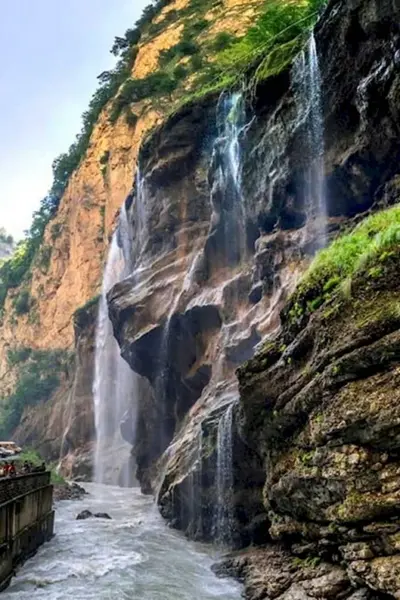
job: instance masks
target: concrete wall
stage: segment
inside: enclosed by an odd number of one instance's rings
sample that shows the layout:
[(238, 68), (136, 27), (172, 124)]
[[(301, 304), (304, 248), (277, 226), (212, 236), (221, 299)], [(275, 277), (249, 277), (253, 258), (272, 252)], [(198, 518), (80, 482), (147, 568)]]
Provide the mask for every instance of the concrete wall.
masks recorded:
[(52, 508), (53, 494), (53, 488), (50, 482), (50, 473), (44, 472), (36, 474), (24, 475), (11, 479), (0, 480), (0, 591), (8, 585), (16, 566), (31, 556), (39, 546), (52, 537), (54, 526), (54, 512)]

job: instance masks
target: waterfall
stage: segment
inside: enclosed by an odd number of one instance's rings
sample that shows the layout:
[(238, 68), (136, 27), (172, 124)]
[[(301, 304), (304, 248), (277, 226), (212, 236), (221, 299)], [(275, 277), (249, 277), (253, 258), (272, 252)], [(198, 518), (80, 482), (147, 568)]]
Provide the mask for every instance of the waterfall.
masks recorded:
[(129, 485), (129, 466), (120, 472), (119, 468), (124, 462), (128, 466), (131, 446), (123, 441), (120, 431), (120, 425), (122, 418), (130, 406), (135, 405), (135, 398), (137, 394), (137, 377), (120, 355), (120, 350), (117, 342), (114, 338), (112, 324), (108, 316), (107, 293), (115, 284), (121, 280), (128, 266), (123, 258), (128, 246), (122, 244), (123, 248), (118, 245), (118, 237), (123, 237), (126, 233), (122, 216), (120, 227), (113, 236), (103, 277), (102, 290), (99, 307), (96, 337), (95, 374), (93, 389), (95, 412), (96, 438), (95, 463), (95, 481), (101, 483), (119, 484), (125, 486)]
[(306, 133), (309, 152), (309, 166), (306, 173), (304, 195), (305, 206), (309, 216), (315, 217), (317, 224), (317, 230), (319, 241), (318, 246), (324, 246), (326, 242), (327, 214), (327, 203), (325, 182), (324, 161), (325, 148), (324, 141), (324, 126), (322, 104), (322, 83), (317, 50), (314, 34), (312, 32), (306, 49), (301, 53), (294, 66), (293, 75), (294, 84), (297, 94), (299, 121), (306, 125)]
[(216, 482), (217, 505), (214, 517), (214, 534), (219, 545), (224, 546), (231, 547), (233, 539), (233, 522), (234, 518), (233, 509), (233, 493), (234, 489), (233, 466), (233, 408), (234, 404), (232, 402), (228, 407), (220, 419), (219, 418), (217, 437), (217, 459)]
[(132, 273), (134, 266), (132, 254), (133, 243), (131, 237), (131, 230), (126, 209), (126, 205), (124, 202), (120, 211), (119, 225), (117, 230), (118, 242), (119, 247), (121, 248), (123, 260), (123, 273), (120, 275), (128, 276)]
[(245, 258), (246, 250), (246, 216), (241, 187), (241, 140), (251, 123), (246, 123), (245, 103), (242, 93), (229, 94), (223, 93), (219, 100), (217, 108), (217, 128), (218, 136), (214, 144), (210, 169), (210, 174), (213, 181), (211, 193), (211, 202), (213, 214), (212, 221), (223, 239), (224, 247), (224, 262), (228, 264), (239, 262)]

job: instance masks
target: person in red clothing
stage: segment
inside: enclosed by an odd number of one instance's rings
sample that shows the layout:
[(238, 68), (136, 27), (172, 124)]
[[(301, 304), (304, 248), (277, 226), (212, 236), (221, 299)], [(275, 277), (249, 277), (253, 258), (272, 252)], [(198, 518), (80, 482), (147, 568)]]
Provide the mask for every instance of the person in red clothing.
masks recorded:
[(16, 475), (16, 469), (14, 464), (12, 462), (9, 466), (8, 471), (8, 475), (11, 477), (15, 477)]

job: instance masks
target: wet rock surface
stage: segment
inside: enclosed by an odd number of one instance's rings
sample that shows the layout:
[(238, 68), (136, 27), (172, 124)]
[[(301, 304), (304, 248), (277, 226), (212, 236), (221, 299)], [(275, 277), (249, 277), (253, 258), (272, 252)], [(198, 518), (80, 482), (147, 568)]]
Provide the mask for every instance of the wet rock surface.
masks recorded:
[(53, 492), (53, 497), (55, 501), (70, 500), (76, 500), (83, 499), (88, 493), (80, 486), (76, 483), (70, 483), (66, 482), (64, 483), (59, 483), (54, 485)]
[(377, 278), (362, 269), (353, 280), (350, 297), (338, 291), (327, 304), (304, 319), (300, 318), (296, 330), (293, 326), (293, 314), (283, 311), (283, 327), (280, 336), (238, 371), (241, 399), (237, 415), (240, 437), (262, 458), (265, 470), (263, 497), (264, 508), (270, 522), (269, 534), (273, 540), (284, 544), (291, 554), (305, 560), (321, 560), (342, 566), (354, 588), (363, 586), (397, 599), (400, 589), (399, 552), (400, 518), (399, 472), (400, 415), (399, 410), (400, 321), (398, 313), (400, 250), (392, 251), (387, 259), (381, 261), (382, 269)]
[[(400, 520), (399, 405), (400, 324), (398, 306), (400, 259), (396, 250), (375, 274), (360, 270), (348, 297), (336, 295), (320, 309), (298, 310), (288, 298), (324, 235), (306, 193), (310, 171), (308, 106), (299, 107), (297, 75), (299, 64), (260, 85), (249, 105), (231, 96), (229, 114), (224, 113), (224, 98), (209, 98), (178, 113), (157, 130), (142, 150), (140, 176), (126, 206), (131, 228), (132, 275), (109, 291), (110, 315), (123, 357), (142, 378), (135, 449), (142, 490), (156, 494), (162, 515), (193, 539), (216, 538), (216, 506), (221, 505), (218, 486), (222, 416), (234, 405), (231, 432), (231, 513), (224, 515), (229, 521), (231, 547), (277, 543), (228, 560), (226, 569), (245, 579), (248, 598), (264, 599), (350, 598), (357, 600), (400, 596), (400, 577), (398, 567)], [(371, 211), (399, 202), (400, 6), (394, 0), (330, 1), (315, 33), (322, 78), (328, 237), (361, 220)], [(123, 424), (124, 438), (132, 439), (132, 425), (128, 414)], [(249, 125), (235, 138), (231, 123)], [(241, 151), (239, 177), (234, 151), (238, 145)]]
[[(157, 492), (162, 514), (193, 537), (208, 538), (213, 535), (213, 507), (216, 502), (216, 487), (218, 423), (222, 412), (239, 397), (234, 370), (254, 353), (260, 342), (279, 328), (279, 313), (320, 241), (321, 232), (305, 197), (311, 162), (307, 106), (299, 106), (298, 65), (259, 86), (250, 105), (231, 98), (230, 113), (224, 113), (224, 99), (208, 98), (179, 111), (154, 133), (141, 150), (139, 177), (126, 205), (131, 228), (132, 275), (109, 291), (110, 316), (125, 360), (144, 378), (139, 398), (138, 435), (135, 444), (139, 479), (145, 492)], [(279, 538), (281, 529), (297, 530), (293, 511), (326, 524), (346, 493), (344, 482), (334, 476), (325, 487), (321, 469), (328, 479), (333, 462), (341, 463), (343, 473), (356, 473), (358, 464), (373, 465), (381, 449), (371, 445), (365, 455), (357, 456), (355, 430), (362, 436), (362, 428), (350, 424), (355, 415), (343, 408), (347, 401), (338, 394), (333, 412), (347, 418), (342, 440), (331, 440), (331, 431), (323, 431), (318, 420), (302, 444), (313, 447), (315, 432), (337, 448), (333, 456), (322, 449), (314, 458), (317, 473), (303, 478), (292, 472), (276, 481), (260, 475), (266, 454), (265, 438), (291, 440), (292, 429), (304, 423), (314, 404), (327, 394), (324, 385), (336, 386), (339, 378), (324, 368), (335, 359), (354, 372), (345, 379), (351, 384), (346, 392), (359, 399), (363, 418), (373, 418), (368, 413), (373, 392), (355, 382), (373, 369), (374, 361), (398, 347), (397, 333), (388, 326), (387, 337), (352, 329), (347, 342), (335, 331), (329, 354), (321, 349), (328, 342), (311, 326), (300, 332), (288, 324), (281, 342), (246, 369), (260, 372), (248, 384), (241, 378), (241, 393), (255, 408), (248, 430), (244, 411), (239, 420), (241, 436), (233, 432), (234, 524), (237, 545), (268, 538), (263, 497), (270, 485), (270, 510), (291, 504), (283, 521), (274, 520), (271, 532)], [(398, 201), (399, 115), (399, 8), (396, 2), (331, 0), (315, 32), (322, 79), (322, 97), (324, 120), (326, 192), (330, 235), (371, 211)], [(279, 400), (276, 423), (266, 425), (263, 414), (266, 404), (262, 372), (275, 363), (281, 365), (269, 379)], [(292, 373), (287, 364), (304, 354), (304, 370)], [(240, 147), (240, 178), (232, 159), (236, 142)], [(130, 439), (132, 428), (129, 417), (123, 423), (124, 438)], [(341, 510), (344, 522), (354, 507), (349, 501)], [(281, 468), (295, 459), (288, 447)], [(376, 385), (387, 385), (384, 374), (376, 372)], [(234, 121), (238, 127), (248, 124), (237, 137), (231, 128)], [(371, 342), (371, 356), (363, 348), (365, 334)], [(279, 350), (295, 343), (293, 356)], [(383, 511), (390, 515), (389, 498)], [(388, 480), (395, 475), (388, 467)]]
[(267, 546), (262, 548), (252, 549), (230, 556), (212, 568), (219, 577), (235, 577), (241, 580), (245, 585), (244, 596), (247, 600), (329, 600), (343, 599), (350, 600), (382, 600), (389, 598), (366, 587), (356, 589), (345, 569), (338, 565), (333, 565), (317, 559), (300, 559), (295, 557), (282, 548), (271, 546)]

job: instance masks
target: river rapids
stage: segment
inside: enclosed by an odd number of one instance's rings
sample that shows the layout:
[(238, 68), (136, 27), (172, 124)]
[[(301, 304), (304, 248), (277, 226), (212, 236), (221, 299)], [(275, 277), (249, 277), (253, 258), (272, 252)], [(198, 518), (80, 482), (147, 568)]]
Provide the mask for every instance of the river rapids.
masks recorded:
[[(216, 579), (210, 568), (215, 559), (207, 547), (188, 541), (180, 534), (168, 528), (158, 513), (152, 498), (143, 496), (138, 489), (126, 489), (89, 483), (86, 488), (90, 495), (86, 496), (83, 501), (63, 501), (56, 505), (56, 536), (19, 570), (11, 585), (1, 596), (1, 600), (93, 600), (235, 600), (240, 598), (240, 586), (233, 581)], [(113, 520), (92, 519), (76, 521), (76, 515), (86, 508), (96, 512), (108, 512)]]

